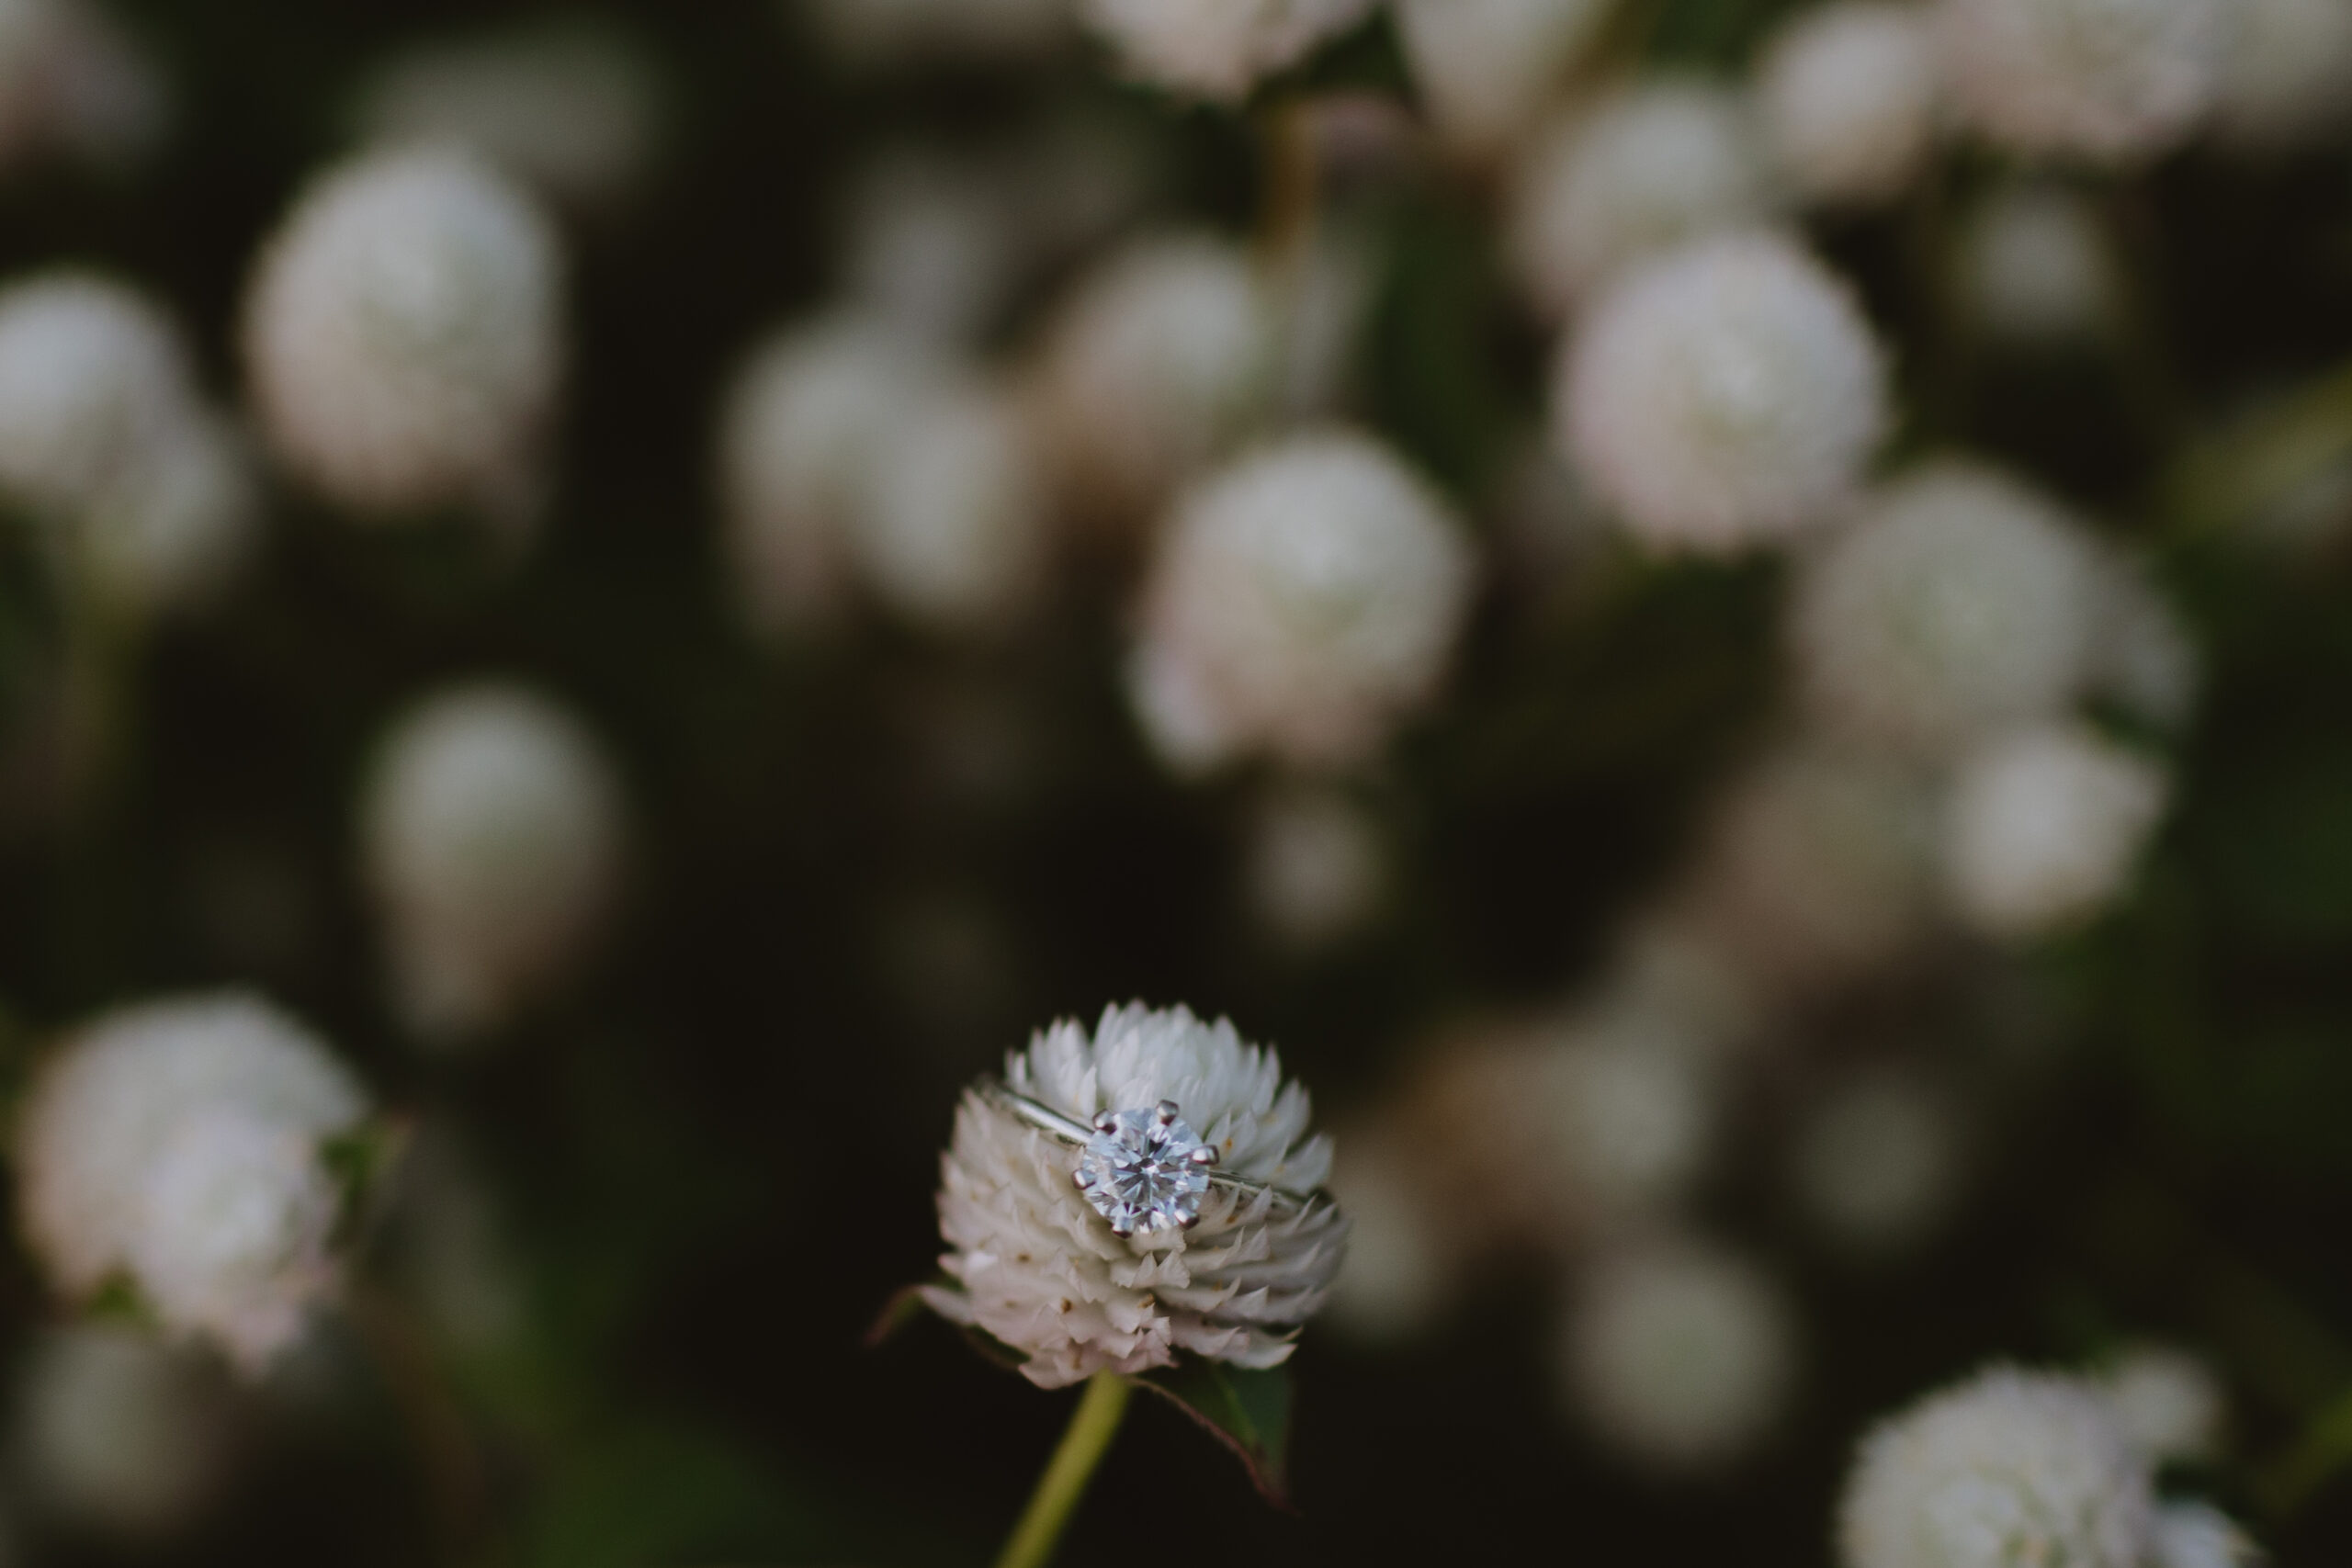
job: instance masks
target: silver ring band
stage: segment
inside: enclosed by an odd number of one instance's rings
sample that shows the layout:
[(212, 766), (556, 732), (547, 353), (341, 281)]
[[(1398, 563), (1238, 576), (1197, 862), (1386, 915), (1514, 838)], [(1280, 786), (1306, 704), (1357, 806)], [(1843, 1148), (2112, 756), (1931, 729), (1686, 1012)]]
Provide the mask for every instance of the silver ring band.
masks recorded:
[[(982, 1078), (977, 1086), (983, 1097), (1030, 1126), (1074, 1147), (1083, 1147), (1096, 1137), (1100, 1130), (1013, 1089), (994, 1077)], [(1205, 1171), (1208, 1184), (1250, 1196), (1269, 1195), (1278, 1201), (1304, 1210), (1323, 1199), (1323, 1194), (1301, 1194), (1213, 1168)], [(1162, 1101), (1163, 1114), (1172, 1119), (1176, 1111), (1171, 1102)]]

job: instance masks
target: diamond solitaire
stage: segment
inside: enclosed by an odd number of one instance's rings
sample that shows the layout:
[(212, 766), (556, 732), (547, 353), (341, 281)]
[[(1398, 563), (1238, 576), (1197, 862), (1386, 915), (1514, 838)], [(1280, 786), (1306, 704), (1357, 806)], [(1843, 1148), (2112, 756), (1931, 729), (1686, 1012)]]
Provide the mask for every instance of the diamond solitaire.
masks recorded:
[(1114, 1235), (1150, 1234), (1194, 1225), (1217, 1154), (1180, 1118), (1176, 1103), (1163, 1100), (1154, 1109), (1105, 1111), (1095, 1117), (1092, 1134), (1084, 1142), (1073, 1180), (1093, 1207), (1108, 1220)]

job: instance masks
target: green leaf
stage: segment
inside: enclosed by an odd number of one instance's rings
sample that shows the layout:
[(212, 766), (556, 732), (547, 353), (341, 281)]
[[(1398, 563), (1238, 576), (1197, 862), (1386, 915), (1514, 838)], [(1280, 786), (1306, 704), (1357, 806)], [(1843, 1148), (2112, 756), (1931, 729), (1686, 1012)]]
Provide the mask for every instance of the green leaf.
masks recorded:
[(1237, 1453), (1260, 1494), (1274, 1506), (1287, 1509), (1286, 1475), (1293, 1393), (1288, 1369), (1250, 1370), (1188, 1357), (1174, 1367), (1135, 1376), (1131, 1381), (1176, 1404)]

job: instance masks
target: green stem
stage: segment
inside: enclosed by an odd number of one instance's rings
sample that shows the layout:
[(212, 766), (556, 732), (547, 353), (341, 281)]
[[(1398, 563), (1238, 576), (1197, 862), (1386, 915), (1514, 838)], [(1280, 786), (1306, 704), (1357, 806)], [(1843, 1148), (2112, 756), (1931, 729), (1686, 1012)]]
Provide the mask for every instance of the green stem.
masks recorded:
[(1092, 1376), (1058, 1445), (996, 1563), (996, 1568), (1042, 1568), (1049, 1562), (1065, 1527), (1118, 1429), (1130, 1395), (1129, 1383), (1116, 1373), (1102, 1372)]

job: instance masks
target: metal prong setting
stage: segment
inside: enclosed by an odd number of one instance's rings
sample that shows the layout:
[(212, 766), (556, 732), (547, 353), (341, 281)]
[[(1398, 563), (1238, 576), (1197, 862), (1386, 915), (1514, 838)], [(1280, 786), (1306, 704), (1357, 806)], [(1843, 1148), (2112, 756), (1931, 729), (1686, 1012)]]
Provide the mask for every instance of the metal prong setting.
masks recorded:
[(1098, 1113), (1093, 1120), (1092, 1126), (1096, 1132), (1107, 1134), (1115, 1132), (1117, 1124), (1116, 1113), (1109, 1109)]
[(1155, 1117), (1159, 1125), (1165, 1127), (1172, 1123), (1180, 1114), (1180, 1108), (1177, 1103), (1170, 1100), (1159, 1100), (1155, 1109)]
[(1215, 1167), (1219, 1163), (1220, 1154), (1216, 1145), (1204, 1144), (1192, 1151), (1188, 1157), (1193, 1163), (1204, 1167)]

